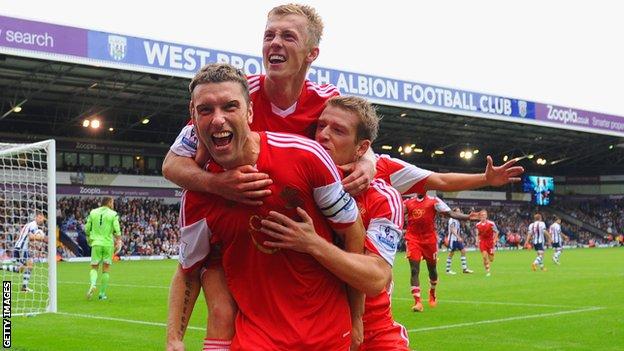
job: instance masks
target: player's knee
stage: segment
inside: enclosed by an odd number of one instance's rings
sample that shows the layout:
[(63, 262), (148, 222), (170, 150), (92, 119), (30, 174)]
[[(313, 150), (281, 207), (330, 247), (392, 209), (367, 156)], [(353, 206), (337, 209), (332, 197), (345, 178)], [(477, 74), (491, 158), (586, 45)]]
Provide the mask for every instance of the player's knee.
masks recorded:
[(237, 311), (236, 305), (226, 302), (221, 304), (217, 303), (213, 303), (209, 304), (208, 329), (208, 337), (226, 339), (231, 339), (234, 334), (234, 322)]
[(237, 312), (237, 308), (228, 304), (222, 305), (215, 305), (210, 309), (209, 314), (209, 322), (217, 325), (229, 327), (229, 326), (233, 326), (234, 320)]

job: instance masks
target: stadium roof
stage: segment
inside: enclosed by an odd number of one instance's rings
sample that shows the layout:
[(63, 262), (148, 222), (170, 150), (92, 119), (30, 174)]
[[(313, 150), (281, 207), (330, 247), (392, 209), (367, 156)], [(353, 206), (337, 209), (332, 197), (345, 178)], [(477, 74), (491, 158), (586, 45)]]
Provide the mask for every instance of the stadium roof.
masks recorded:
[[(188, 79), (176, 77), (6, 55), (0, 55), (0, 134), (24, 137), (28, 135), (94, 139), (122, 142), (136, 142), (158, 144), (170, 144), (187, 120), (188, 98)], [(624, 139), (619, 137), (437, 112), (378, 105), (383, 118), (378, 139), (375, 143), (375, 150), (393, 155), (426, 168), (445, 171), (483, 169), (484, 155), (493, 154), (496, 163), (501, 163), (505, 154), (510, 158), (534, 155), (532, 159), (525, 158), (520, 162), (531, 173), (562, 175), (624, 174)], [(98, 116), (104, 125), (97, 132), (81, 126), (83, 119)], [(399, 155), (398, 147), (413, 144), (424, 152)], [(479, 157), (469, 160), (459, 158), (460, 151), (479, 149)], [(541, 167), (534, 162), (539, 158), (547, 159), (547, 164)], [(10, 112), (17, 104), (23, 108), (20, 113)], [(392, 150), (381, 150), (382, 145), (392, 146)], [(151, 119), (147, 125), (140, 122), (145, 118)], [(436, 149), (445, 154), (433, 154)], [(113, 126), (113, 133), (107, 130)]]

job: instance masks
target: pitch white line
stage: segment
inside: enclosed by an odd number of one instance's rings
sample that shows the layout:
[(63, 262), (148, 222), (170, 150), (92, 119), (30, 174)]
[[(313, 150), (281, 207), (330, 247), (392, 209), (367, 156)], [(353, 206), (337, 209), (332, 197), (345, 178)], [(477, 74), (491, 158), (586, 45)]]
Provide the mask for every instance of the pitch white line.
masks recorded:
[[(114, 321), (121, 322), (137, 324), (153, 326), (162, 327), (166, 327), (166, 323), (151, 322), (147, 321), (135, 320), (119, 318), (111, 317), (107, 317), (92, 315), (81, 314), (62, 312), (57, 312), (56, 314), (85, 318), (94, 319)], [(198, 330), (205, 330), (205, 328), (196, 327), (192, 326), (188, 326), (187, 329)]]
[[(169, 286), (144, 285), (130, 284), (123, 284), (109, 283), (108, 286), (118, 286), (122, 287), (139, 288), (144, 288), (163, 289), (169, 289)], [(88, 288), (89, 284), (88, 282), (63, 281), (59, 281), (58, 283), (63, 284), (79, 285), (83, 285)]]
[(600, 310), (604, 309), (604, 307), (592, 307), (583, 309), (573, 310), (557, 312), (541, 314), (519, 316), (499, 319), (478, 321), (476, 322), (461, 323), (455, 324), (413, 329), (408, 330), (409, 333), (439, 330), (478, 325), (485, 324), (491, 324), (495, 323), (519, 320), (541, 318), (569, 314), (579, 313)]
[[(461, 300), (451, 300), (441, 299), (437, 302), (449, 303), (468, 304), (480, 304), (503, 305), (515, 306), (538, 307), (566, 308), (576, 308), (581, 306), (560, 305), (546, 304), (520, 303), (512, 302), (483, 301)], [(401, 300), (407, 300), (412, 301), (414, 298), (395, 297), (392, 299)], [(592, 307), (599, 307), (597, 306), (589, 306)]]

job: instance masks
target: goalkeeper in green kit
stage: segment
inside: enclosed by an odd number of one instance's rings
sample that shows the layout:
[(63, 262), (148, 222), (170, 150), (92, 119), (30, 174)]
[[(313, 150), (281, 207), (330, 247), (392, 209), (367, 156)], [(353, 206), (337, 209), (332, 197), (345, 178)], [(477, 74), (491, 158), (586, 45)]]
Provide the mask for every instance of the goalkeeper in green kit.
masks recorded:
[(102, 270), (101, 285), (99, 295), (99, 300), (107, 300), (106, 291), (109, 280), (109, 272), (113, 257), (113, 252), (118, 253), (122, 246), (121, 235), (119, 220), (119, 215), (113, 210), (114, 206), (114, 200), (110, 197), (105, 197), (102, 202), (102, 206), (98, 208), (91, 210), (86, 223), (85, 228), (88, 242), (91, 247), (90, 287), (87, 293), (87, 298), (90, 299), (95, 292), (99, 266), (102, 262)]

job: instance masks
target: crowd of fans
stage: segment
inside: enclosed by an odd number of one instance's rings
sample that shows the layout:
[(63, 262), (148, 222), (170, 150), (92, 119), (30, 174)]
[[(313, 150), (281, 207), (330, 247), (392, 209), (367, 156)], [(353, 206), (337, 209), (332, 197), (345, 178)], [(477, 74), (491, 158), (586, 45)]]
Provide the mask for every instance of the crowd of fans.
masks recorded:
[(607, 232), (610, 236), (615, 236), (624, 232), (624, 199), (614, 200), (606, 199), (601, 200), (577, 202), (571, 201), (562, 202), (557, 207), (577, 219)]
[[(596, 235), (573, 223), (562, 220), (562, 232), (570, 238), (566, 244), (573, 246), (606, 244), (615, 243), (624, 233), (624, 200), (602, 200), (598, 202), (569, 203), (557, 208), (573, 217), (607, 232), (610, 235), (604, 236)], [(488, 212), (488, 219), (493, 221), (497, 226), (500, 232), (498, 245), (517, 248), (526, 241), (528, 225), (533, 221), (533, 215), (540, 210), (531, 205), (517, 207), (489, 207), (485, 208)], [(465, 243), (474, 247), (476, 238), (475, 221), (462, 222), (462, 231), (464, 235)], [(448, 218), (443, 216), (437, 216), (436, 226), (441, 242), (447, 234), (448, 226)], [(542, 212), (547, 228), (553, 221), (553, 216)], [(464, 208), (463, 212), (467, 213), (473, 210), (481, 210)]]
[[(179, 229), (178, 224), (179, 204), (167, 204), (161, 199), (155, 199), (137, 198), (133, 199), (119, 198), (115, 202), (115, 210), (119, 213), (122, 232), (123, 247), (119, 254), (121, 256), (144, 255), (162, 255), (169, 256), (178, 254), (179, 238)], [(99, 206), (99, 198), (71, 197), (63, 197), (58, 200), (58, 210), (57, 214), (61, 230), (65, 232), (75, 232), (79, 236), (84, 234), (84, 224), (90, 210)]]
[[(115, 210), (119, 213), (122, 230), (123, 247), (119, 256), (148, 255), (158, 255), (171, 256), (178, 254), (179, 240), (179, 228), (178, 224), (179, 204), (168, 204), (162, 199), (138, 198), (118, 198), (115, 202)], [(604, 237), (598, 236), (574, 224), (562, 221), (563, 232), (570, 238), (568, 245), (595, 245), (621, 242), (624, 226), (624, 200), (601, 200), (581, 203), (566, 202), (556, 207), (571, 216), (605, 231), (610, 235)], [(495, 222), (500, 231), (498, 247), (518, 247), (525, 242), (528, 226), (532, 221), (537, 208), (528, 205), (519, 207), (513, 206), (487, 207), (489, 219)], [(89, 211), (99, 206), (100, 198), (88, 197), (62, 197), (57, 200), (57, 223), (62, 232), (68, 235), (78, 243), (85, 242), (84, 225)], [(33, 214), (29, 212), (33, 199), (17, 201), (0, 199), (0, 228), (4, 234), (0, 243), (0, 258), (8, 256), (21, 228)], [(463, 236), (468, 247), (474, 246), (476, 237), (475, 228), (476, 221), (464, 221), (462, 225)], [(436, 226), (441, 242), (448, 232), (448, 217), (437, 216)], [(63, 257), (73, 257), (75, 253), (64, 245), (60, 244), (57, 252)], [(545, 214), (545, 223), (550, 226), (553, 219), (551, 215)], [(462, 208), (464, 214), (481, 208)], [(508, 240), (519, 236), (519, 241)], [(44, 255), (46, 250), (42, 248)]]
[(161, 175), (161, 169), (151, 169), (136, 167), (127, 168), (115, 166), (111, 167), (103, 166), (91, 166), (79, 165), (67, 164), (60, 167), (57, 167), (57, 171), (70, 172), (78, 174), (91, 173), (125, 174), (134, 175)]

